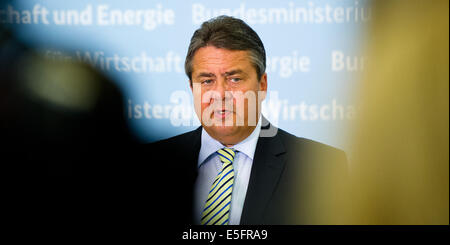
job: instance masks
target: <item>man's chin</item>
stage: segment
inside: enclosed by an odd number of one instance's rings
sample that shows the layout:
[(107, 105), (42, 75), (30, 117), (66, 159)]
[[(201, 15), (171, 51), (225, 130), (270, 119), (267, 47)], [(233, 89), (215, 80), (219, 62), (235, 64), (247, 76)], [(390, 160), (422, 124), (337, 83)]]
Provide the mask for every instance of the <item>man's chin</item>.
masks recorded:
[(203, 125), (204, 128), (211, 137), (217, 140), (223, 144), (228, 146), (230, 145), (234, 145), (238, 143), (247, 137), (251, 132), (250, 127), (231, 125), (232, 126), (223, 124), (221, 125), (215, 125), (207, 126)]
[(234, 122), (233, 117), (221, 118), (211, 117), (209, 122), (208, 126), (217, 128), (219, 129), (228, 130), (231, 128), (235, 127), (236, 123)]
[(203, 126), (205, 129), (210, 135), (212, 137), (222, 142), (223, 143), (222, 141), (228, 141), (227, 139), (233, 138), (234, 134), (235, 136), (238, 131), (238, 127), (234, 126), (225, 126), (225, 124), (220, 125), (204, 126)]
[(233, 125), (227, 125), (223, 123), (224, 124), (213, 124), (213, 125), (208, 127), (209, 130), (214, 132), (217, 135), (221, 135), (225, 136), (232, 135), (234, 131), (235, 133), (237, 129), (237, 127)]

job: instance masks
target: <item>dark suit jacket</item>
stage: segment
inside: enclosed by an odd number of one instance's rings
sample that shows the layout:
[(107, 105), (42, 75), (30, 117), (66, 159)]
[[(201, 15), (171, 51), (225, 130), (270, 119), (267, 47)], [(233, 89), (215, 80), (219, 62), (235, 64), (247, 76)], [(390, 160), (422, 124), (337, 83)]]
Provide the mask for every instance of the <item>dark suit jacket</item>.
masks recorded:
[[(307, 224), (330, 223), (312, 215), (316, 210), (331, 208), (336, 200), (334, 188), (342, 181), (346, 179), (347, 166), (345, 153), (335, 148), (307, 139), (299, 138), (278, 128), (275, 135), (271, 137), (259, 137), (257, 144), (244, 206), (241, 218), (241, 224)], [(201, 143), (201, 126), (195, 130), (164, 140), (148, 145), (144, 151), (149, 156), (170, 156), (163, 158), (164, 163), (158, 162), (160, 176), (164, 181), (166, 188), (156, 188), (152, 195), (163, 197), (166, 212), (162, 211), (159, 220), (163, 223), (171, 223), (175, 220), (181, 224), (192, 224), (193, 187), (197, 176), (197, 164)], [(269, 124), (263, 123), (262, 131), (268, 127), (275, 128)], [(316, 191), (320, 191), (320, 198), (317, 195)]]

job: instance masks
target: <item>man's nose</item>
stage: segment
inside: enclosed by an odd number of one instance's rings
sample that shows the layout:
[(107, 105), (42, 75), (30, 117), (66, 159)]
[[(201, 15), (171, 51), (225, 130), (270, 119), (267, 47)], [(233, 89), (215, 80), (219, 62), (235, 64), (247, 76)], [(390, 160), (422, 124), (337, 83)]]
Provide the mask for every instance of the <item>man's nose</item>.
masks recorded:
[(225, 100), (226, 96), (228, 89), (226, 81), (223, 79), (219, 79), (217, 83), (216, 84), (215, 90), (220, 97), (221, 100)]

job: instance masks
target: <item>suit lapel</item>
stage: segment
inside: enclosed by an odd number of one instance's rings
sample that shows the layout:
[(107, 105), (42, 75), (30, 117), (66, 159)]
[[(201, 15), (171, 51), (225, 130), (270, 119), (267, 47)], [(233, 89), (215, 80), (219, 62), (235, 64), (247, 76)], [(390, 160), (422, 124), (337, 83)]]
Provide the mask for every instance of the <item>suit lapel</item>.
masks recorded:
[(197, 174), (198, 167), (197, 163), (201, 145), (201, 137), (202, 127), (199, 127), (191, 133), (193, 134), (188, 136), (190, 137), (186, 137), (186, 141), (182, 144), (184, 144), (187, 146), (191, 146), (187, 148), (189, 149), (186, 154), (187, 154), (189, 158), (188, 162), (190, 163), (190, 172), (192, 173), (193, 181), (195, 181)]
[(274, 137), (259, 137), (258, 141), (252, 166), (252, 169), (240, 223), (243, 224), (264, 224), (264, 218), (265, 210), (276, 188), (279, 179), (284, 168), (285, 162), (284, 154), (286, 151), (281, 141), (280, 137), (277, 133)]
[[(174, 152), (175, 155), (180, 158), (179, 162), (180, 161), (188, 163), (185, 169), (181, 170), (179, 174), (184, 181), (185, 188), (184, 191), (188, 196), (193, 197), (194, 195), (194, 184), (197, 177), (198, 171), (198, 164), (197, 166), (198, 157), (201, 145), (201, 134), (202, 128), (200, 127), (190, 133), (183, 138), (182, 143), (184, 151), (182, 152)], [(186, 224), (193, 224), (194, 220), (193, 214), (193, 205), (194, 201), (193, 198), (189, 205), (184, 205), (186, 209), (181, 212), (186, 214), (188, 219)]]

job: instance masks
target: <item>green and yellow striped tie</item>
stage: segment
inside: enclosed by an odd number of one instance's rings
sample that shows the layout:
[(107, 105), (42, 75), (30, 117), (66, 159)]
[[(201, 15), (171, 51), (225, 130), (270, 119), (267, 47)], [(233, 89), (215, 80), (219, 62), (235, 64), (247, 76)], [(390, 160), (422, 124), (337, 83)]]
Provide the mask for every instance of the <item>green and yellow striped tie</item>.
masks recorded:
[(229, 222), (232, 190), (234, 181), (234, 172), (232, 164), (235, 156), (235, 150), (228, 148), (224, 148), (217, 151), (218, 155), (222, 162), (222, 169), (217, 176), (212, 185), (202, 214), (201, 225), (227, 225)]

